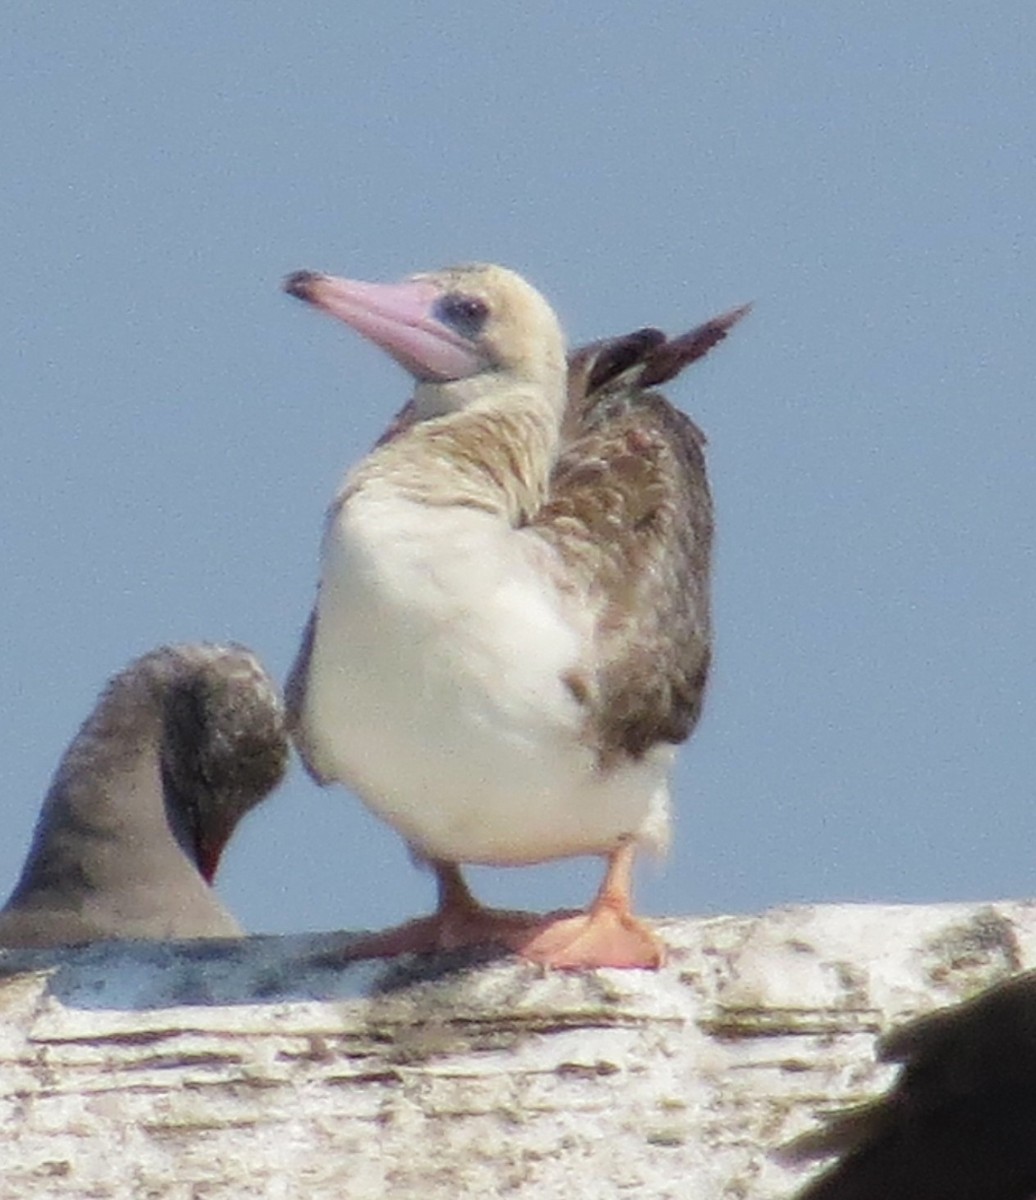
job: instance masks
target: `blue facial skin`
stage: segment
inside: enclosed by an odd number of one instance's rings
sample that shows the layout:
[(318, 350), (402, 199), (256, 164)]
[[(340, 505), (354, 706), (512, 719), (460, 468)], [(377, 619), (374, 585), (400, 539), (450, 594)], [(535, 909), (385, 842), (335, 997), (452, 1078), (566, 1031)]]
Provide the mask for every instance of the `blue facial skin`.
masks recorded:
[(457, 293), (448, 293), (440, 298), (433, 307), (432, 314), (435, 318), (465, 338), (474, 339), (481, 333), (488, 316), (488, 306), (480, 299)]

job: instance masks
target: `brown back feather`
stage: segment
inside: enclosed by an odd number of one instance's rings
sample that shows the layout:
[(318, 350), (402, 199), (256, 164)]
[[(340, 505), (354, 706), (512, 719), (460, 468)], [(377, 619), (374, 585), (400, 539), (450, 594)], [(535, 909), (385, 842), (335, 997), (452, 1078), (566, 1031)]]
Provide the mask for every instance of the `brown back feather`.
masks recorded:
[(709, 575), (713, 522), (704, 458), (704, 437), (692, 421), (647, 387), (667, 380), (708, 351), (747, 310), (739, 308), (672, 340), (653, 328), (581, 348), (570, 355), (569, 404), (563, 428), (563, 448), (553, 472), (548, 501), (530, 524), (559, 553), (578, 593), (596, 608), (595, 677), (570, 680), (573, 691), (587, 702), (595, 743), (604, 764), (625, 756), (637, 758), (658, 742), (679, 743), (690, 734), (699, 716), (710, 659)]

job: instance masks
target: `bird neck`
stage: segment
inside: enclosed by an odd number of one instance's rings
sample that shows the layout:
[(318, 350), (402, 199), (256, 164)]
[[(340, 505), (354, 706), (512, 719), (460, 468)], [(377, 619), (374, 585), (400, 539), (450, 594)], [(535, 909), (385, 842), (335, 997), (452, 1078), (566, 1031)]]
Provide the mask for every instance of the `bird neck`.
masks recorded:
[(97, 708), (84, 723), (59, 764), (41, 812), (25, 872), (51, 874), (58, 869), (74, 876), (87, 867), (90, 886), (99, 886), (105, 877), (117, 878), (126, 870), (127, 856), (137, 860), (142, 872), (183, 856), (193, 865), (193, 831), (184, 827), (179, 813), (170, 813), (162, 763), (163, 715), (147, 678), (121, 678), (112, 681)]
[(498, 515), (514, 526), (523, 523), (543, 502), (557, 445), (560, 408), (531, 387), (526, 391), (514, 391), (504, 400), (478, 402), (464, 409), (419, 421), (374, 451), (348, 478), (340, 502), (373, 485), (388, 486), (407, 499), (432, 506), (462, 506), (480, 509)]
[(158, 878), (157, 864), (178, 852), (159, 802), (160, 766), (155, 746), (146, 737), (123, 748), (102, 742), (96, 720), (85, 727), (65, 755), (44, 802), (21, 877), (10, 902), (14, 903), (36, 894), (86, 895), (115, 888), (134, 863), (142, 874), (152, 870)]

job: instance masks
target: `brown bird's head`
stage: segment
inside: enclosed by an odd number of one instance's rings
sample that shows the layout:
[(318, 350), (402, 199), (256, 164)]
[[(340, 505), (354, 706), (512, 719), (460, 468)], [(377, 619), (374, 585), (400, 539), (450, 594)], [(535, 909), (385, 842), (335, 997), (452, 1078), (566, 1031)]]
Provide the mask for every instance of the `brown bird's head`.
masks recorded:
[(307, 271), (295, 272), (284, 281), (284, 290), (341, 320), (391, 355), (417, 380), (415, 399), (421, 418), (472, 407), (504, 388), (531, 388), (548, 397), (559, 413), (564, 403), (566, 368), (564, 340), (557, 318), (546, 300), (517, 273), (496, 265), (472, 264), (415, 275), (397, 284), (364, 283)]

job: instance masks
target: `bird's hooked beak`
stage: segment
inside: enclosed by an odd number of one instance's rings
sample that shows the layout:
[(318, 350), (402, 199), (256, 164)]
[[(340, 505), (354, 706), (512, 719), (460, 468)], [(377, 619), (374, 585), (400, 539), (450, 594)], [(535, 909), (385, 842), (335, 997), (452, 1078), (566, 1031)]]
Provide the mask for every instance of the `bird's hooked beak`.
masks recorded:
[(445, 291), (430, 279), (412, 279), (396, 284), (360, 282), (308, 271), (298, 271), (288, 276), (283, 283), (283, 290), (339, 319), (384, 350), (419, 381), (444, 382), (473, 376), (486, 366), (486, 361), (473, 344), (435, 316), (435, 308)]

